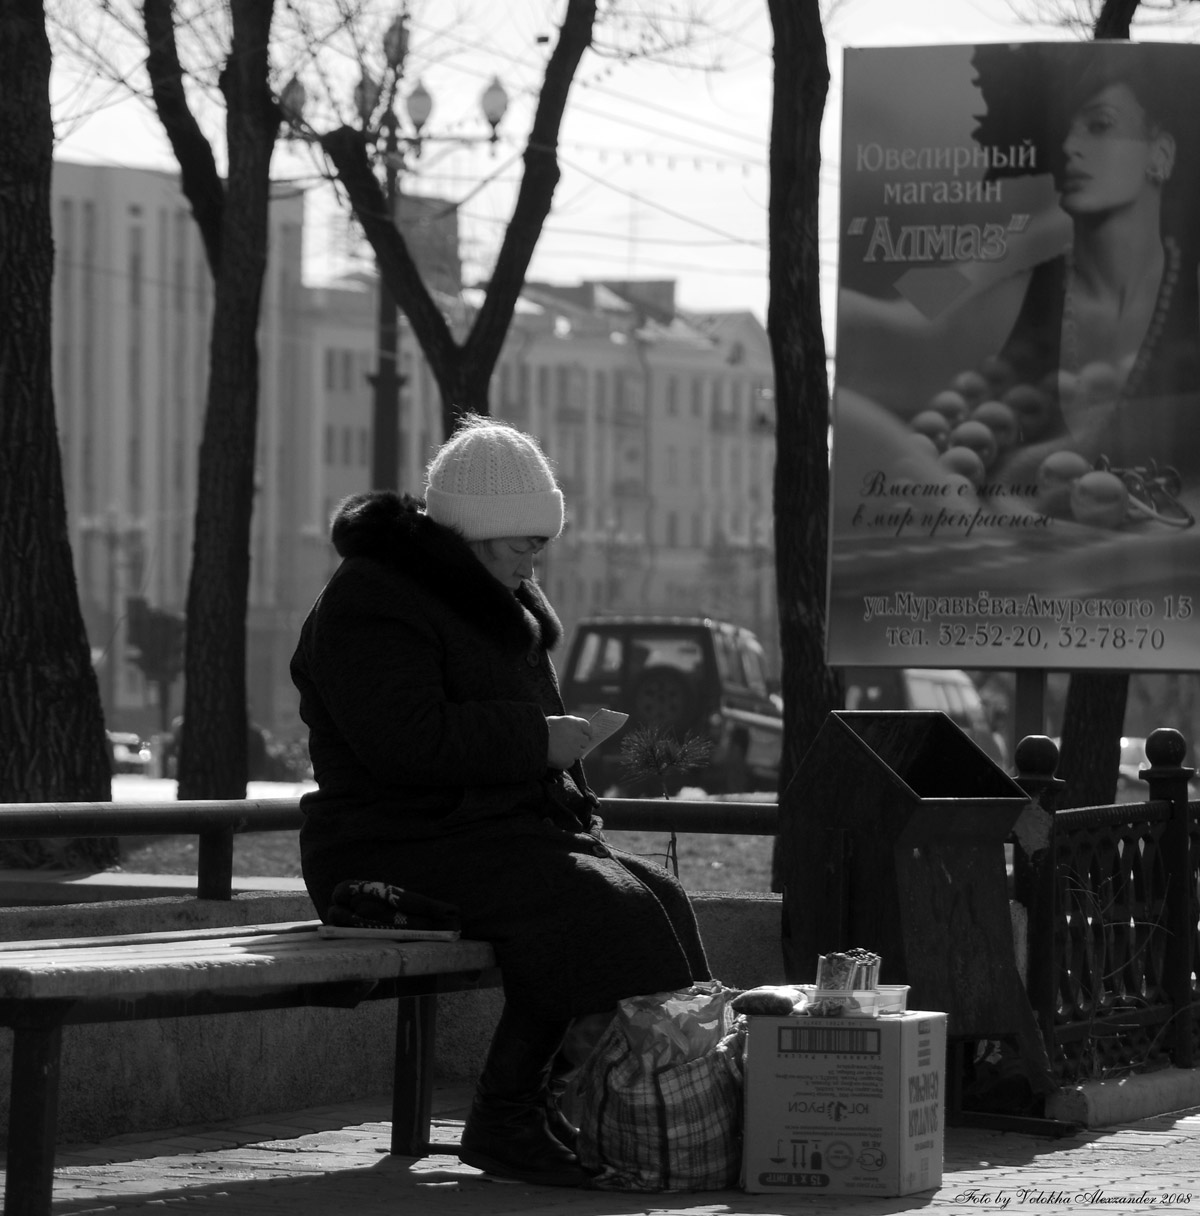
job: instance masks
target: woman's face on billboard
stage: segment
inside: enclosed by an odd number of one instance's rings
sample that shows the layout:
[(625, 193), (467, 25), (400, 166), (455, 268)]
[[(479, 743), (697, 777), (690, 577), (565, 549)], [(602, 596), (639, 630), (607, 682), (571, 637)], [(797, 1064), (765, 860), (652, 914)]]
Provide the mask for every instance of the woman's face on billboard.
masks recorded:
[(1101, 89), (1074, 113), (1063, 146), (1063, 164), (1059, 185), (1061, 206), (1069, 215), (1103, 213), (1126, 206), (1153, 189), (1151, 175), (1166, 169), (1164, 141), (1171, 137), (1152, 134), (1145, 110), (1128, 85), (1116, 82)]

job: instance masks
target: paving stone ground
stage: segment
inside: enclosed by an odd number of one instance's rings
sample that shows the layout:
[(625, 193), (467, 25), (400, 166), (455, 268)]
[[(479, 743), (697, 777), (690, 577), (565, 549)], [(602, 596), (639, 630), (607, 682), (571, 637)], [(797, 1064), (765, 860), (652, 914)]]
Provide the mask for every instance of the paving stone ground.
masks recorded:
[[(496, 1181), (463, 1164), (449, 1151), (419, 1160), (389, 1155), (389, 1100), (383, 1098), (208, 1126), (117, 1137), (98, 1144), (63, 1146), (58, 1153), (53, 1209), (55, 1216), (179, 1212), (200, 1216), (436, 1216), (787, 1216), (791, 1214), (881, 1216), (902, 1213), (1120, 1213), (1126, 1215), (1163, 1212), (1200, 1214), (1200, 1108), (1055, 1139), (1011, 1132), (947, 1128), (942, 1184), (938, 1189), (900, 1198), (755, 1195), (734, 1191), (675, 1194), (640, 1194), (546, 1188)], [(447, 1085), (437, 1091), (435, 1140), (453, 1145), (459, 1134), (470, 1091)]]

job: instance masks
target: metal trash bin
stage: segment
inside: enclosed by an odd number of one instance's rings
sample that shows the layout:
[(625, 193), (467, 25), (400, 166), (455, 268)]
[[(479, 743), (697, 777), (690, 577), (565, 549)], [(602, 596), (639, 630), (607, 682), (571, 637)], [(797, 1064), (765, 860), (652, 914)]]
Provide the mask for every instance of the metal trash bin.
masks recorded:
[(1030, 797), (946, 715), (936, 711), (831, 711), (795, 775), (799, 795), (783, 800), (778, 848), (783, 888), (783, 954), (788, 982), (813, 982), (819, 954), (862, 947), (881, 955), (881, 982), (911, 985), (909, 1007), (947, 1012), (949, 1035), (961, 1039), (1015, 1038), (1042, 1092), (1052, 1087), (1049, 1061), (1018, 970), (1011, 923), (1004, 845)]

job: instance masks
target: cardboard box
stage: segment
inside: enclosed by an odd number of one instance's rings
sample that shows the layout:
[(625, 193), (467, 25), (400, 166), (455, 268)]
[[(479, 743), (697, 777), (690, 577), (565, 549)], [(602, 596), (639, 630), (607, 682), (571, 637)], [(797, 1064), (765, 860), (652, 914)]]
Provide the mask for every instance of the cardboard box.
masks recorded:
[(899, 1196), (939, 1187), (942, 1175), (946, 1033), (946, 1013), (915, 1011), (875, 1018), (749, 1017), (745, 1066), (745, 1125), (742, 1184), (746, 1191), (796, 1194), (839, 1193)]

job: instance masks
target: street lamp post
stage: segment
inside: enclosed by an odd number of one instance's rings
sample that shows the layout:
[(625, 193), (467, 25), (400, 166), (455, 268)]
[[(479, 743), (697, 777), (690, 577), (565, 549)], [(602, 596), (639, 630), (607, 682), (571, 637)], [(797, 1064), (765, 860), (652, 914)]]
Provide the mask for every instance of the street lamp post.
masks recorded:
[[(381, 263), (377, 257), (377, 337), (376, 370), (368, 379), (373, 389), (371, 488), (397, 490), (399, 478), (399, 395), (403, 380), (398, 371), (399, 333), (396, 303), (385, 282)], [(355, 91), (356, 106), (367, 131), (382, 94), (384, 105), (375, 140), (376, 152), (384, 164), (384, 192), (389, 218), (396, 224), (401, 154), (399, 148), (398, 122), (394, 104), (408, 50), (407, 12), (401, 12), (389, 26), (382, 39), (385, 67), (385, 81), (378, 86), (365, 70)]]
[[(399, 336), (397, 305), (386, 283), (381, 264), (377, 261), (377, 362), (375, 374), (370, 378), (373, 391), (371, 488), (397, 490), (399, 481), (400, 390), (403, 382), (398, 370)], [(398, 146), (395, 113), (389, 104), (384, 120), (385, 196), (393, 222), (398, 222), (398, 193), (399, 175), (397, 166)]]

